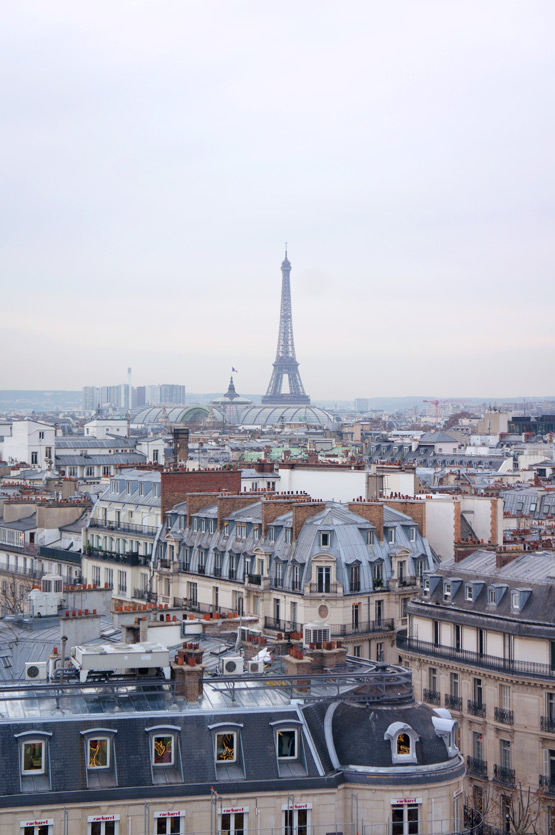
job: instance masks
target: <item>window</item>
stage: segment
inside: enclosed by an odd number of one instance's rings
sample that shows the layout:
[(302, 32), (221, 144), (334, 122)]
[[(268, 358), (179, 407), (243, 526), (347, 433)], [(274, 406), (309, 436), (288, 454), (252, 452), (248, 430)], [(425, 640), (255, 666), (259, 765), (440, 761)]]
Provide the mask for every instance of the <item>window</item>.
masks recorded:
[(331, 534), (327, 531), (320, 531), (320, 547), (324, 548), (325, 547), (329, 547), (330, 545)]
[(187, 587), (188, 585), (188, 597), (195, 606), (197, 602), (197, 593), (198, 587), (196, 582), (188, 582)]
[(411, 743), (409, 735), (406, 733), (400, 733), (397, 738), (396, 743), (396, 750), (398, 756), (410, 756), (411, 752)]
[(38, 451), (37, 453), (36, 451), (31, 453), (31, 464), (34, 465), (38, 464)]
[(127, 571), (118, 571), (118, 593), (122, 594), (126, 594), (127, 590)]
[(419, 829), (419, 806), (416, 804), (405, 804), (401, 805), (392, 805), (391, 818), (391, 835), (418, 835)]
[(465, 599), (470, 602), (474, 601), (473, 600), (473, 590), (471, 585), (467, 585), (465, 588)]
[(103, 476), (109, 476), (110, 474), (110, 466), (103, 466)]
[(433, 621), (433, 642), (435, 646), (440, 646), (441, 629), (441, 625), (439, 621)]
[(293, 564), (292, 569), (292, 580), (291, 584), (292, 590), (301, 590), (301, 568), (299, 564)]
[(104, 571), (104, 578), (105, 584), (107, 584), (111, 587), (113, 587), (113, 569), (109, 568), (105, 568)]
[(480, 656), (486, 654), (486, 630), (479, 628), (477, 628), (477, 652)]
[(437, 669), (432, 667), (428, 668), (428, 686), (430, 691), (435, 692), (437, 691)]
[(378, 561), (373, 563), (372, 570), (373, 582), (374, 586), (378, 586), (378, 587), (383, 585), (383, 561)]
[(411, 527), (409, 530), (409, 541), (411, 542), (415, 542), (416, 540), (416, 527)]
[(219, 835), (244, 835), (247, 829), (247, 817), (248, 807), (235, 808), (222, 810), (220, 818), (220, 828)]
[(353, 648), (353, 656), (359, 658), (361, 657), (362, 647), (361, 645), (354, 645)]
[(310, 810), (307, 803), (307, 808), (285, 808), (283, 811), (283, 835), (306, 835), (310, 830)]
[(45, 447), (45, 457), (47, 460), (51, 460), (52, 458), (52, 447)]
[(23, 742), (21, 746), (21, 773), (24, 775), (37, 775), (44, 774), (46, 770), (46, 752), (45, 750), (46, 744), (44, 740), (37, 740), (31, 739)]
[(460, 694), (460, 681), (459, 674), (451, 671), (450, 676), (450, 694), (453, 699), (458, 699)]
[(407, 561), (403, 560), (398, 562), (397, 568), (398, 580), (400, 584), (404, 584), (406, 577), (406, 562)]
[(386, 528), (384, 529), (386, 536), (386, 541), (390, 544), (394, 544), (395, 542), (395, 529), (393, 528)]
[(496, 602), (495, 595), (495, 589), (489, 587), (488, 592), (488, 604), (494, 604), (494, 606)]
[(501, 684), (499, 696), (500, 700), (500, 707), (504, 710), (510, 711), (511, 707), (511, 693), (510, 686)]
[(511, 605), (513, 609), (517, 610), (520, 608), (519, 603), (519, 594), (516, 590), (511, 593)]
[(444, 601), (450, 601), (451, 597), (451, 583), (446, 581), (445, 583), (444, 581), (443, 593), (443, 597)]
[(269, 527), (268, 530), (268, 538), (269, 542), (275, 542), (275, 528), (273, 527)]
[(461, 651), (462, 647), (462, 628), (460, 624), (453, 624), (453, 645), (456, 651)]
[(473, 757), (477, 760), (483, 760), (484, 744), (483, 733), (474, 731), (472, 737), (473, 735)]
[(372, 530), (367, 530), (366, 533), (366, 541), (368, 545), (373, 545), (375, 540), (374, 537), (374, 531)]
[(350, 592), (360, 592), (360, 564), (353, 564), (349, 567), (350, 581)]
[(331, 571), (330, 567), (322, 566), (318, 566), (317, 571), (317, 592), (330, 593), (331, 589)]
[(93, 477), (94, 475), (94, 467), (92, 466), (87, 466), (85, 470), (85, 475), (88, 477)]
[(297, 729), (284, 729), (277, 731), (277, 743), (278, 759), (293, 759), (297, 757)]
[(104, 768), (109, 768), (110, 764), (110, 740), (106, 737), (100, 737), (96, 738), (89, 738), (87, 741), (87, 767), (91, 769)]
[(93, 566), (92, 569), (92, 583), (98, 585), (100, 585), (101, 580), (100, 577), (100, 566)]
[(161, 812), (155, 814), (155, 835), (182, 835), (185, 831), (185, 811), (172, 811), (170, 812)]
[(21, 835), (49, 835), (52, 833), (53, 821), (52, 819), (43, 819), (39, 821), (35, 820), (22, 821), (20, 824), (20, 831)]
[(217, 733), (215, 738), (216, 742), (216, 762), (222, 762), (231, 763), (236, 762), (237, 757), (236, 746), (237, 736), (235, 732), (226, 732), (222, 733)]
[(253, 529), (253, 537), (254, 541), (259, 541), (260, 537), (260, 530), (258, 526), (255, 526)]
[(284, 532), (285, 540), (285, 544), (291, 544), (292, 540), (292, 529), (290, 528), (286, 528)]
[(45, 435), (44, 431), (39, 431), (39, 440), (44, 440)]
[(382, 642), (377, 642), (376, 645), (376, 661), (381, 662), (385, 661), (384, 660), (384, 643)]
[(152, 764), (155, 766), (162, 766), (173, 765), (174, 761), (174, 737), (170, 734), (164, 735), (154, 735), (152, 738)]
[(482, 678), (473, 678), (473, 693), (474, 701), (478, 707), (483, 707), (483, 693)]
[(511, 770), (511, 744), (509, 740), (504, 739), (500, 739), (500, 764), (502, 768), (507, 770)]
[(119, 831), (119, 815), (101, 815), (99, 816), (92, 816), (88, 817), (88, 835), (118, 835)]

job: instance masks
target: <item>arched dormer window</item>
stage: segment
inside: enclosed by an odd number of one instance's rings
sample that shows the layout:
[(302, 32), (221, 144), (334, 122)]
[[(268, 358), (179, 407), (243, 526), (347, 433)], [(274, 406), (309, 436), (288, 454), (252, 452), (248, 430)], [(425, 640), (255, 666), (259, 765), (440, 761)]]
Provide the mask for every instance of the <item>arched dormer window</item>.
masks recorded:
[(391, 745), (391, 753), (393, 765), (404, 764), (417, 764), (416, 745), (419, 738), (417, 733), (412, 727), (405, 723), (399, 722), (395, 722), (389, 726), (384, 735), (384, 740), (389, 740)]

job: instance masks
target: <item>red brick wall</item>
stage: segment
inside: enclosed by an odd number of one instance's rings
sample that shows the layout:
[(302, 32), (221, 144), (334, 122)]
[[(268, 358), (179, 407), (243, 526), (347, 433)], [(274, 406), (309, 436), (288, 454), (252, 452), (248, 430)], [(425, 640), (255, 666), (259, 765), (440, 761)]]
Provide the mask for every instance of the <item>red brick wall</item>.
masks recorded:
[(161, 472), (161, 503), (162, 521), (164, 521), (166, 513), (176, 504), (185, 501), (188, 493), (214, 492), (226, 490), (232, 493), (241, 493), (241, 472), (237, 470), (213, 470), (195, 471), (173, 470)]
[(350, 511), (366, 519), (374, 525), (376, 530), (376, 535), (381, 542), (384, 536), (383, 529), (383, 504), (376, 502), (353, 502), (348, 505)]
[(385, 505), (406, 515), (413, 519), (416, 523), (422, 536), (426, 537), (426, 505), (424, 501), (420, 500), (413, 501), (407, 500), (388, 500), (383, 501)]
[(311, 517), (324, 510), (326, 506), (324, 502), (316, 502), (310, 503), (295, 503), (292, 508), (293, 514), (293, 530), (292, 534), (293, 542), (297, 542), (296, 541), (304, 523)]

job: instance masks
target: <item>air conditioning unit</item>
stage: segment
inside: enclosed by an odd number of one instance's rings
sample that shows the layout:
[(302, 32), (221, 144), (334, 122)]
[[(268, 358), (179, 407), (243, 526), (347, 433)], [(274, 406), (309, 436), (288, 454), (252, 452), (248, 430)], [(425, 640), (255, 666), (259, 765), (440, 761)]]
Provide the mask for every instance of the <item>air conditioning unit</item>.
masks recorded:
[(39, 662), (25, 662), (25, 680), (47, 680), (47, 661), (41, 661)]
[(234, 657), (227, 657), (222, 659), (221, 664), (221, 668), (222, 674), (231, 676), (244, 674), (244, 662), (242, 656), (236, 656)]
[(248, 663), (248, 671), (250, 674), (261, 675), (264, 671), (264, 662), (251, 660)]
[(303, 644), (306, 646), (312, 644), (328, 642), (331, 640), (331, 628), (324, 624), (313, 623), (311, 624), (306, 624), (303, 629)]

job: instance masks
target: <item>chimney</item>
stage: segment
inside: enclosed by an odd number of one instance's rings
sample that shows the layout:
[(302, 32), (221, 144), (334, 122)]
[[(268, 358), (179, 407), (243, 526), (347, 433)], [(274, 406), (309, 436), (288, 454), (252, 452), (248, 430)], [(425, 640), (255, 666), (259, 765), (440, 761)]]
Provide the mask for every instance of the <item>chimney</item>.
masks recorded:
[(293, 542), (296, 542), (299, 534), (305, 522), (311, 517), (324, 510), (326, 506), (324, 502), (305, 502), (301, 503), (295, 503), (292, 509), (293, 511), (293, 530), (292, 534)]
[(218, 512), (218, 522), (217, 526), (218, 532), (222, 530), (223, 521), (230, 513), (256, 503), (259, 499), (251, 493), (247, 494), (229, 495), (221, 496), (217, 496)]
[(268, 526), (278, 517), (290, 511), (294, 502), (294, 498), (284, 498), (282, 499), (264, 499), (262, 502), (262, 538), (266, 538)]
[(366, 519), (375, 526), (377, 538), (382, 541), (384, 536), (383, 527), (383, 504), (376, 502), (369, 502), (361, 501), (359, 502), (352, 502), (348, 504), (348, 509), (352, 512)]
[(173, 428), (173, 435), (174, 457), (176, 464), (186, 464), (188, 459), (189, 445), (189, 428), (180, 426)]
[(188, 529), (191, 524), (191, 519), (194, 514), (206, 507), (216, 504), (217, 500), (217, 493), (206, 492), (202, 493), (191, 493), (186, 495), (185, 499), (187, 503), (187, 518), (186, 523)]

